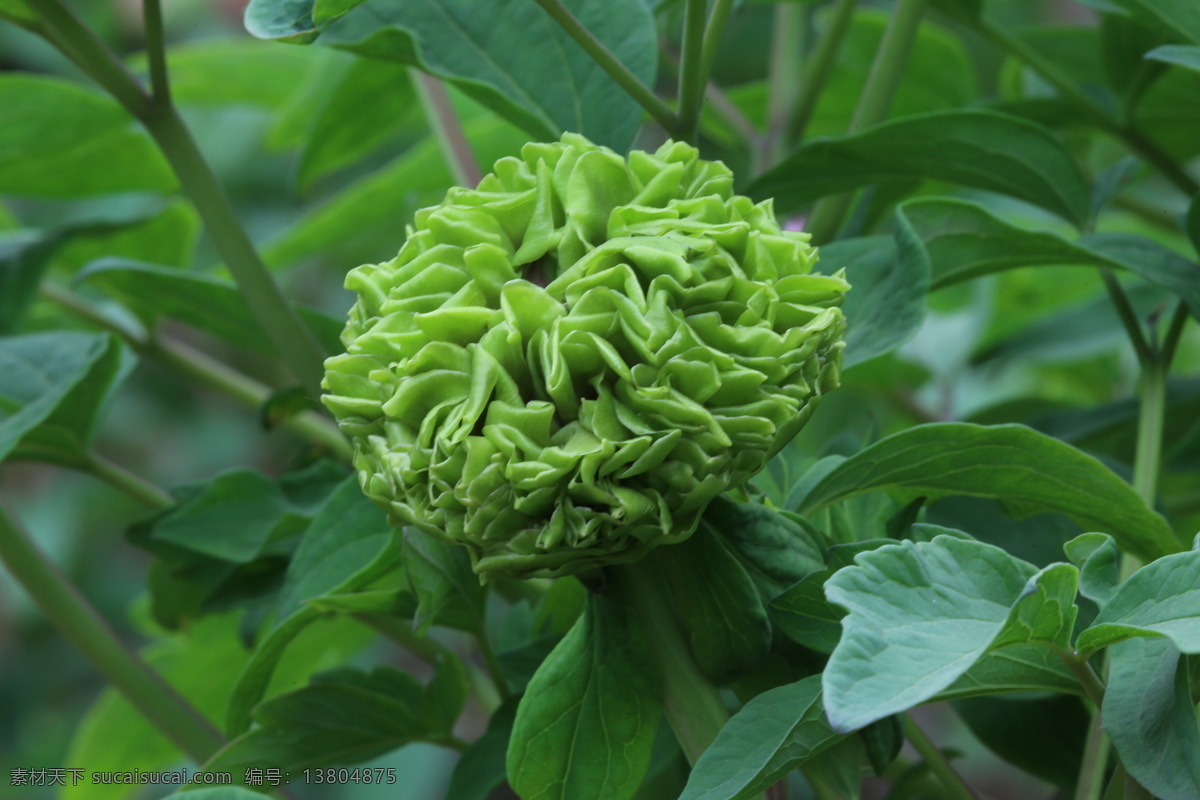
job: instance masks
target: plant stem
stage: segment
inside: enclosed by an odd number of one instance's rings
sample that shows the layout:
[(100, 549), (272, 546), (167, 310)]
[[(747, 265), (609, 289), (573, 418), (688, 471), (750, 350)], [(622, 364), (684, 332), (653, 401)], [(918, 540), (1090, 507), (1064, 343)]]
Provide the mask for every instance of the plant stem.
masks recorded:
[[(899, 0), (891, 15), (848, 130), (849, 135), (883, 121), (890, 109), (925, 8), (926, 0)], [(807, 227), (816, 242), (823, 243), (835, 237), (853, 199), (853, 192), (822, 198), (815, 206)]]
[(83, 466), (85, 471), (153, 509), (166, 509), (176, 505), (176, 500), (167, 492), (117, 464), (95, 453), (89, 453)]
[(640, 622), (644, 636), (664, 681), (664, 709), (669, 723), (689, 763), (693, 765), (712, 742), (729, 716), (715, 686), (700, 670), (682, 634), (675, 616), (673, 600), (665, 584), (656, 556), (652, 555), (636, 562), (611, 568), (611, 579), (630, 602), (633, 618)]
[(766, 131), (760, 143), (757, 154), (756, 174), (775, 165), (781, 155), (785, 127), (799, 96), (801, 87), (800, 76), (803, 69), (803, 48), (808, 10), (800, 5), (789, 3), (781, 3), (776, 6), (774, 17), (775, 28), (772, 40), (768, 80), (768, 110)]
[(1190, 310), (1182, 300), (1177, 302), (1167, 332), (1164, 337), (1160, 352), (1164, 369), (1168, 369), (1173, 359), (1185, 325), (1190, 316)]
[(1170, 155), (1131, 122), (1124, 123), (1117, 119), (1105, 108), (1085, 93), (1055, 64), (1018, 37), (981, 18), (976, 23), (977, 30), (999, 47), (1023, 61), (1062, 94), (1071, 100), (1101, 128), (1124, 140), (1127, 145), (1160, 170), (1179, 189), (1190, 196), (1200, 190), (1200, 185), (1179, 166)]
[(1099, 800), (1103, 788), (1110, 744), (1108, 737), (1100, 723), (1101, 709), (1095, 706), (1092, 713), (1092, 721), (1089, 726), (1084, 753), (1076, 785), (1075, 800)]
[[(252, 408), (260, 408), (271, 397), (272, 389), (185, 343), (160, 334), (154, 337), (132, 330), (114, 319), (78, 295), (49, 282), (44, 282), (41, 287), (42, 293), (81, 318), (116, 334), (138, 353), (153, 358), (214, 389)], [(328, 449), (341, 460), (349, 461), (353, 454), (352, 446), (336, 425), (327, 416), (311, 411), (303, 411), (285, 419), (281, 425)]]
[(675, 135), (681, 140), (695, 143), (704, 87), (702, 64), (705, 22), (706, 0), (685, 0), (680, 62), (680, 76), (678, 84), (678, 124)]
[(365, 612), (354, 614), (355, 618), (392, 640), (420, 659), (431, 664), (436, 664), (439, 659), (452, 654), (444, 645), (428, 637), (418, 636), (413, 629), (411, 621), (386, 614)]
[(1164, 423), (1166, 383), (1166, 370), (1159, 356), (1143, 367), (1141, 379), (1138, 426), (1134, 465), (1133, 486), (1147, 506), (1153, 507), (1157, 489)]
[(165, 52), (165, 42), (161, 4), (160, 0), (143, 0), (144, 14), (144, 31), (151, 83), (153, 101), (158, 104), (169, 105), (171, 100)]
[[(700, 81), (701, 86), (705, 86), (709, 80), (715, 60), (717, 50), (734, 0), (715, 0), (714, 4), (703, 33), (701, 48)], [(699, 101), (703, 100), (703, 92)]]
[(668, 132), (675, 131), (678, 120), (671, 108), (649, 88), (618, 59), (558, 0), (535, 0), (568, 35), (632, 97)]
[(857, 0), (836, 0), (829, 16), (828, 27), (820, 38), (815, 54), (807, 69), (803, 72), (800, 83), (800, 95), (786, 123), (784, 135), (785, 142), (792, 143), (801, 139), (823, 89), (831, 74), (855, 11)]
[[(152, 99), (112, 52), (58, 0), (29, 0), (56, 45), (142, 123), (172, 167), (183, 190), (195, 206), (221, 258), (229, 268), (258, 321), (294, 373), (313, 397), (320, 396), (324, 355), (309, 330), (303, 326), (258, 255), (223, 190), (175, 108), (159, 98)], [(161, 49), (163, 43), (148, 37), (147, 46)], [(151, 52), (151, 62), (163, 56)]]
[(1055, 652), (1063, 663), (1068, 667), (1076, 678), (1090, 700), (1099, 708), (1103, 702), (1105, 691), (1104, 684), (1085, 659), (1077, 652), (1055, 648)]
[(1142, 331), (1136, 314), (1124, 290), (1111, 269), (1100, 269), (1101, 277), (1119, 318), (1136, 353), (1140, 365), (1148, 364), (1153, 358), (1147, 341)]
[(956, 800), (979, 800), (948, 761), (940, 750), (908, 714), (903, 714), (905, 736), (939, 780), (950, 797)]
[(123, 644), (108, 624), (87, 602), (78, 591), (17, 525), (4, 508), (0, 505), (0, 557), (10, 572), (31, 596), (49, 620), (109, 681), (121, 694), (177, 747), (198, 763), (204, 763), (224, 742), (215, 728), (135, 653)]
[(416, 68), (409, 68), (408, 74), (418, 94), (427, 119), (443, 152), (444, 157), (457, 185), (473, 188), (478, 185), (482, 177), (478, 162), (465, 135), (461, 122), (454, 109), (448, 93), (442, 81)]
[(484, 661), (485, 667), (502, 701), (506, 700), (511, 696), (511, 692), (494, 651), (483, 632), (475, 637)]

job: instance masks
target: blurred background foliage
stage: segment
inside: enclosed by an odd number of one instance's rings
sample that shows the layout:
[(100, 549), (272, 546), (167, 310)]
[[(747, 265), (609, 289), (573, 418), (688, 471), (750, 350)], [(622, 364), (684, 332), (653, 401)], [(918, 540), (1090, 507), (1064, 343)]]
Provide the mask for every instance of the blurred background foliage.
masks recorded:
[[(244, 223), (291, 298), (340, 319), (352, 300), (340, 284), (349, 267), (391, 258), (415, 209), (438, 201), (452, 180), (403, 67), (327, 47), (294, 47), (253, 39), (243, 30), (239, 0), (172, 0), (165, 9), (173, 94)], [(825, 401), (799, 438), (758, 482), (769, 498), (786, 503), (786, 490), (818, 457), (852, 453), (886, 434), (926, 421), (1022, 422), (1081, 447), (1128, 476), (1137, 411), (1130, 398), (1138, 367), (1095, 271), (1077, 266), (1008, 271), (931, 292), (924, 322), (911, 342), (846, 370), (844, 387)], [(52, 282), (108, 307), (114, 295), (153, 317), (161, 297), (150, 282), (121, 283), (121, 270), (96, 267), (101, 257), (153, 264), (199, 276), (224, 272), (189, 203), (165, 194), (172, 180), (140, 132), (72, 66), (37, 37), (0, 24), (0, 69), (64, 78), (86, 95), (37, 109), (63, 126), (88, 129), (95, 147), (37, 157), (0, 152), (0, 264), (36, 258)], [(146, 514), (141, 505), (86, 474), (20, 460), (0, 465), (4, 496), (38, 542), (128, 640), (148, 643), (148, 657), (208, 711), (218, 715), (258, 612), (234, 609), (167, 632), (149, 609), (146, 586), (151, 556), (128, 541), (125, 531)], [(102, 691), (101, 678), (54, 632), (8, 577), (0, 572), (0, 771), (29, 766), (132, 768), (169, 756), (148, 726)], [(265, 415), (193, 383), (153, 358), (143, 358), (113, 395), (97, 432), (95, 451), (164, 487), (207, 480), (236, 463), (276, 476), (312, 464), (320, 451), (283, 428), (265, 428)], [(890, 116), (976, 105), (1014, 110), (1061, 131), (1089, 176), (1099, 174), (1125, 153), (1111, 137), (1087, 128), (1036, 75), (951, 19), (931, 15), (921, 28)], [(1119, 102), (1106, 43), (1114, 36), (1084, 4), (1039, 0), (1007, 0), (991, 9), (996, 22), (1020, 34), (1106, 102)], [(1162, 494), (1181, 535), (1200, 530), (1200, 335), (1193, 324), (1184, 336), (1170, 383)], [(761, 127), (768, 117), (767, 62), (779, 4), (747, 1), (733, 13), (713, 78), (744, 116)], [(399, 663), (424, 678), (429, 670), (357, 623), (341, 619), (312, 628), (292, 644), (268, 694), (302, 685), (311, 672), (344, 663)], [(890, 9), (887, 2), (862, 2), (807, 135), (841, 134), (847, 128)], [(1096, 223), (1096, 231), (1137, 233), (1194, 259), (1176, 223), (1187, 207), (1161, 180), (1137, 165)], [(1173, 157), (1186, 161), (1200, 152), (1200, 72), (1164, 66), (1140, 101), (1138, 114)], [(956, 499), (934, 505), (928, 521), (965, 528), (983, 539), (1017, 528), (1016, 556), (1041, 564), (1055, 559), (1074, 530), (1060, 518), (1042, 514), (1014, 524), (991, 501)], [(457, 754), (431, 745), (411, 745), (372, 763), (397, 767), (404, 787), (388, 796), (417, 799), (442, 797)], [(136, 70), (144, 70), (138, 2), (73, 2), (75, 10)], [(228, 362), (273, 387), (286, 387), (287, 377), (260, 351), (169, 318), (160, 324), (174, 338)], [(528, 135), (451, 89), (471, 144), (483, 165), (517, 151)], [(1001, 798), (1050, 792), (1044, 785), (996, 782), (1003, 768), (959, 722), (946, 722), (971, 782)], [(1064, 221), (1021, 202), (931, 181), (905, 187), (911, 196), (948, 195), (977, 200), (1011, 223), (1067, 234)], [(702, 151), (728, 161), (745, 184), (760, 164), (729, 120), (710, 103), (702, 122)], [(41, 296), (15, 330), (26, 332), (90, 327), (54, 300)], [(891, 501), (874, 496), (846, 504), (830, 524), (867, 528), (898, 511)], [(669, 95), (679, 27), (677, 3), (660, 2), (661, 86)], [(1146, 316), (1168, 307), (1169, 293), (1128, 278), (1134, 306)], [(347, 786), (300, 795), (343, 800), (381, 796), (375, 786)], [(887, 233), (891, 215), (875, 212), (850, 222), (856, 235)], [(61, 171), (62, 187), (25, 192), (26, 173)], [(468, 739), (479, 735), (487, 717), (470, 707), (459, 728)], [(94, 798), (150, 797), (114, 788), (64, 795)], [(12, 87), (0, 102), (0, 129), (22, 99)], [(654, 148), (664, 135), (648, 125), (638, 145)], [(829, 6), (816, 5), (808, 32), (819, 30)], [(833, 245), (823, 255), (828, 265), (849, 254)], [(18, 794), (31, 800), (57, 795), (29, 787)], [(98, 189), (79, 198), (72, 189), (87, 180)], [(980, 704), (965, 716), (969, 725), (989, 712)], [(456, 647), (459, 634), (440, 628), (436, 635)], [(880, 210), (897, 199), (879, 196)]]

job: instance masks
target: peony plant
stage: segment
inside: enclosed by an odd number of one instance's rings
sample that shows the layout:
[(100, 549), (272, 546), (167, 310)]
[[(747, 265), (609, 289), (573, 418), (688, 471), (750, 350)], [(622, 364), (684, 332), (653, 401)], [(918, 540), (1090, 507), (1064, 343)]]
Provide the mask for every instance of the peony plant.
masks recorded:
[(807, 234), (781, 229), (769, 200), (757, 204), (733, 192), (731, 170), (682, 142), (669, 141), (652, 154), (634, 150), (627, 159), (576, 134), (565, 134), (559, 142), (525, 145), (520, 156), (501, 159), (475, 189), (453, 188), (439, 205), (420, 210), (396, 259), (351, 270), (345, 284), (359, 295), (342, 337), (346, 352), (327, 360), (324, 401), (354, 444), (354, 461), (365, 493), (388, 511), (394, 525), (412, 525), (466, 546), (480, 576), (557, 576), (639, 559), (652, 548), (688, 538), (713, 497), (748, 480), (803, 426), (821, 395), (838, 385), (845, 322), (839, 306), (849, 286), (842, 276), (813, 274), (816, 253)]

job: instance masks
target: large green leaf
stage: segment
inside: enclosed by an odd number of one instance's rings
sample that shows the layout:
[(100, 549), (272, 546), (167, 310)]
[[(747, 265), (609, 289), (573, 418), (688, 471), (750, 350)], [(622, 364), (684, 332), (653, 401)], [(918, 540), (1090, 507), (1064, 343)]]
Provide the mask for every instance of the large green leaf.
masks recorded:
[(16, 332), (38, 292), (43, 275), (51, 257), (61, 244), (61, 236), (41, 231), (25, 229), (0, 231), (0, 335), (7, 335)]
[(800, 579), (824, 566), (820, 545), (794, 516), (755, 502), (737, 503), (725, 496), (719, 496), (705, 509), (701, 525), (717, 534), (744, 567), (766, 601), (774, 598)]
[[(295, 89), (298, 77), (316, 58), (316, 52), (300, 48), (265, 47), (260, 43), (243, 37), (209, 39), (172, 44), (168, 53), (172, 100), (183, 105), (208, 106), (243, 105), (271, 109), (281, 106)], [(133, 64), (141, 71), (147, 71), (145, 56), (139, 56)]]
[(854, 291), (848, 294), (843, 309), (848, 323), (844, 364), (848, 368), (898, 348), (914, 336), (924, 319), (930, 274), (929, 260), (902, 220), (898, 220), (896, 237), (877, 236), (839, 240), (820, 248), (822, 268), (828, 271), (844, 268)]
[(226, 728), (234, 735), (242, 733), (250, 725), (250, 709), (261, 699), (281, 658), (291, 642), (322, 615), (311, 604), (313, 600), (363, 589), (398, 569), (401, 549), (399, 533), (390, 529), (382, 512), (363, 495), (352, 475), (332, 492), (307, 529), (287, 569), (280, 595), (280, 603), (275, 623), (260, 639), (231, 693)]
[(170, 192), (177, 186), (172, 172), (149, 138), (134, 127), (131, 117), (113, 100), (63, 80), (13, 73), (0, 75), (0, 108), (4, 108), (4, 123), (0, 128), (0, 193), (33, 197), (77, 197), (126, 191)]
[(649, 657), (648, 643), (631, 634), (632, 623), (621, 604), (608, 597), (589, 596), (586, 611), (534, 675), (518, 708), (507, 756), (507, 774), (514, 791), (525, 800), (623, 800), (632, 797), (648, 768), (660, 716), (660, 679)]
[(70, 466), (82, 466), (88, 462), (91, 442), (99, 420), (113, 394), (131, 368), (128, 352), (114, 337), (104, 334), (57, 332), (0, 338), (0, 460), (10, 457), (51, 461)]
[(1006, 194), (1041, 206), (1080, 226), (1087, 219), (1090, 193), (1070, 152), (1047, 130), (1034, 123), (989, 110), (958, 110), (915, 115), (889, 121), (848, 136), (817, 139), (807, 142), (751, 185), (749, 191), (755, 197), (775, 197), (781, 209), (792, 209), (822, 197), (889, 180), (919, 178), (945, 181)]
[(1052, 695), (1012, 697), (980, 697), (955, 702), (955, 709), (977, 738), (1007, 762), (1061, 787), (1074, 787), (1083, 753), (1090, 715), (1078, 696)]
[[(119, 259), (105, 259), (90, 265), (78, 274), (75, 282), (93, 285), (118, 298), (150, 325), (164, 317), (189, 324), (211, 335), (235, 345), (262, 352), (276, 353), (275, 346), (262, 330), (244, 297), (233, 283), (204, 274)], [(297, 308), (300, 318), (329, 353), (339, 352), (342, 322), (316, 309)]]
[(37, 21), (37, 15), (24, 0), (0, 0), (0, 17), (25, 27), (34, 28)]
[(404, 537), (404, 567), (419, 604), (413, 622), (422, 633), (434, 623), (480, 635), (484, 633), (484, 612), (485, 594), (465, 548), (430, 535), (414, 528), (407, 528)]
[(1081, 653), (1089, 654), (1100, 648), (1131, 637), (1168, 637), (1180, 651), (1191, 654), (1200, 653), (1200, 551), (1193, 550), (1161, 558), (1141, 568), (1120, 585), (1088, 629), (1080, 634), (1076, 646)]
[(205, 770), (232, 772), (237, 780), (243, 780), (247, 770), (274, 768), (297, 774), (303, 769), (362, 762), (417, 740), (446, 744), (466, 694), (466, 680), (461, 663), (453, 656), (439, 663), (433, 681), (425, 687), (408, 674), (391, 667), (376, 667), (370, 674), (353, 668), (343, 668), (316, 675), (308, 686), (260, 703), (253, 712), (259, 726), (228, 743), (204, 765)]
[(1159, 61), (1180, 66), (1200, 72), (1200, 46), (1188, 45), (1164, 45), (1144, 54), (1146, 59)]
[(1188, 303), (1194, 314), (1200, 315), (1200, 267), (1153, 241), (1133, 234), (1091, 234), (1073, 244), (1056, 234), (1022, 228), (1000, 219), (978, 204), (947, 198), (931, 198), (911, 201), (902, 206), (899, 213), (908, 221), (928, 252), (933, 274), (933, 287), (937, 288), (999, 271), (1023, 267), (1073, 265), (1125, 269), (1174, 292)]
[(1128, 773), (1160, 800), (1192, 800), (1200, 795), (1200, 727), (1190, 685), (1187, 664), (1176, 647), (1168, 639), (1133, 639), (1115, 645), (1111, 650), (1108, 682), (1102, 707), (1103, 725)]
[(694, 766), (681, 800), (745, 800), (755, 796), (800, 765), (846, 737), (829, 727), (821, 700), (821, 682), (819, 676), (811, 676), (800, 681), (763, 692), (745, 705), (722, 729)]
[[(340, 193), (303, 216), (297, 223), (266, 243), (263, 252), (264, 259), (273, 269), (322, 257), (342, 266), (393, 258), (401, 243), (399, 223), (410, 218), (417, 208), (438, 202), (452, 181), (436, 140), (428, 137), (376, 172), (353, 183)], [(491, 114), (464, 122), (464, 131), (482, 165), (518, 152), (528, 137)]]
[(1075, 677), (1052, 650), (1040, 644), (1028, 644), (1011, 646), (987, 653), (961, 676), (933, 699), (940, 700), (951, 700), (1014, 692), (1050, 692), (1082, 695), (1082, 690)]
[(486, 732), (472, 743), (462, 754), (451, 776), (445, 797), (457, 800), (486, 800), (497, 787), (504, 783), (506, 776), (506, 753), (512, 731), (517, 703), (514, 697), (503, 704), (489, 719)]
[(1073, 627), (1078, 573), (1072, 565), (1058, 564), (1039, 570), (991, 545), (945, 535), (924, 543), (901, 542), (857, 555), (854, 566), (839, 571), (825, 583), (827, 598), (850, 611), (843, 621), (843, 634), (823, 673), (824, 700), (831, 725), (837, 730), (850, 731), (933, 698), (956, 681), (988, 651), (1021, 644), (1065, 645)]
[(936, 423), (918, 426), (887, 437), (851, 457), (825, 476), (804, 498), (799, 511), (812, 512), (849, 497), (883, 489), (931, 499), (957, 494), (997, 498), (1012, 512), (1025, 515), (1039, 511), (1052, 511), (1064, 514), (1082, 528), (1111, 533), (1123, 547), (1148, 560), (1180, 549), (1169, 526), (1161, 516), (1146, 506), (1130, 486), (1095, 459), (1066, 444), (1021, 425), (982, 426), (963, 423)]
[(739, 678), (761, 666), (769, 654), (772, 638), (771, 626), (757, 588), (746, 569), (717, 535), (708, 526), (703, 526), (685, 542), (661, 549), (661, 561), (694, 656), (701, 669), (713, 680), (723, 684)]
[(341, 78), (324, 96), (322, 106), (304, 140), (298, 166), (298, 179), (301, 189), (306, 188), (323, 175), (357, 162), (394, 136), (409, 115), (419, 107), (405, 66), (366, 59), (354, 59), (346, 68)]
[(1119, 6), (1126, 9), (1137, 19), (1148, 25), (1168, 32), (1178, 40), (1200, 44), (1200, 8), (1191, 0), (1112, 0)]
[[(320, 31), (323, 41), (369, 57), (414, 65), (447, 81), (540, 139), (556, 139), (565, 131), (579, 132), (601, 144), (623, 151), (629, 147), (642, 115), (641, 109), (538, 5), (522, 0), (498, 0), (481, 5), (471, 0), (374, 0), (338, 18), (357, 3), (284, 0), (254, 0), (247, 12), (247, 27), (258, 37), (310, 40)], [(654, 82), (657, 50), (653, 17), (642, 0), (567, 0), (566, 7), (594, 35), (646, 85)], [(559, 76), (558, 80), (546, 80), (547, 75)]]

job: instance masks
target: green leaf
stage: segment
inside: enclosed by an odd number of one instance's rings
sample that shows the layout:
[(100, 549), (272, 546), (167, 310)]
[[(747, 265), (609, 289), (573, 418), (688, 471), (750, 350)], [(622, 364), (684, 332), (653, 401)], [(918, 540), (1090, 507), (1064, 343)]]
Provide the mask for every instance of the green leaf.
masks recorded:
[(1187, 666), (1178, 649), (1168, 639), (1132, 639), (1115, 645), (1110, 652), (1108, 683), (1102, 707), (1103, 725), (1129, 774), (1160, 800), (1192, 800), (1200, 795), (1200, 728), (1190, 686)]
[(703, 525), (685, 542), (660, 549), (661, 562), (690, 644), (690, 649), (702, 671), (716, 682), (724, 684), (748, 674), (761, 666), (769, 654), (772, 638), (771, 626), (758, 591), (747, 570), (708, 526)]
[(1120, 552), (1114, 539), (1107, 534), (1093, 533), (1085, 533), (1073, 539), (1063, 547), (1070, 561), (1080, 569), (1080, 593), (1102, 608), (1110, 601), (1118, 588)]
[(586, 611), (533, 676), (518, 708), (507, 756), (507, 774), (513, 790), (525, 800), (623, 800), (633, 795), (649, 767), (661, 706), (659, 678), (648, 654), (648, 644), (630, 633), (633, 628), (621, 602), (589, 595)]
[[(259, 42), (240, 37), (176, 43), (171, 45), (168, 55), (172, 101), (182, 105), (199, 106), (228, 106), (233, 105), (272, 109), (282, 106), (295, 90), (298, 75), (315, 61), (316, 52), (302, 48), (265, 47)], [(147, 61), (143, 53), (133, 59), (133, 66), (143, 74), (148, 72)]]
[(57, 332), (0, 338), (0, 460), (10, 457), (48, 461), (69, 466), (85, 466), (90, 458), (90, 446), (97, 424), (112, 396), (132, 366), (127, 352), (115, 338), (106, 334)]
[[(574, 131), (620, 151), (628, 149), (642, 116), (641, 108), (539, 7), (523, 0), (500, 0), (482, 6), (469, 0), (376, 0), (323, 27), (357, 3), (301, 2), (294, 0), (255, 0), (247, 11), (247, 28), (259, 37), (309, 41), (321, 30), (322, 41), (369, 57), (413, 65), (447, 81), (539, 139), (556, 139), (565, 131)], [(641, 0), (567, 0), (566, 6), (592, 34), (645, 84), (654, 83), (657, 51), (653, 16)], [(547, 81), (545, 75), (561, 75), (563, 80)]]
[(842, 637), (823, 674), (824, 698), (832, 727), (847, 732), (927, 701), (951, 685), (989, 650), (1025, 643), (1061, 644), (1067, 640), (1074, 622), (1077, 571), (1071, 565), (1057, 564), (1040, 571), (991, 545), (941, 535), (928, 543), (904, 542), (857, 555), (854, 566), (839, 571), (824, 584), (828, 600), (847, 609)]
[(30, 229), (0, 230), (0, 335), (8, 335), (18, 330), (38, 292), (42, 278), (52, 256), (61, 244), (60, 236)]
[(1089, 715), (1079, 697), (1063, 695), (1047, 695), (1031, 697), (981, 697), (954, 702), (955, 709), (974, 735), (992, 751), (1009, 763), (1061, 787), (1073, 787), (1077, 778), (1078, 766), (1082, 758), (1089, 721)]
[(939, 180), (1006, 194), (1040, 206), (1080, 226), (1087, 219), (1090, 192), (1070, 152), (1046, 129), (1034, 123), (989, 110), (958, 110), (915, 115), (890, 121), (844, 137), (818, 139), (807, 142), (751, 185), (748, 192), (757, 198), (774, 197), (782, 210), (792, 209), (822, 197), (889, 180), (915, 178)]
[(1200, 267), (1147, 238), (1131, 234), (1091, 234), (1073, 244), (1055, 234), (1021, 228), (1003, 221), (978, 204), (945, 198), (913, 200), (903, 205), (898, 213), (908, 220), (929, 254), (935, 289), (1002, 270), (1038, 266), (1073, 265), (1125, 269), (1173, 292), (1186, 301), (1195, 314), (1200, 314)]
[(910, 236), (908, 229), (899, 218), (895, 237), (877, 236), (838, 240), (820, 248), (822, 270), (831, 271), (844, 268), (854, 291), (848, 294), (843, 308), (848, 324), (844, 362), (846, 368), (862, 363), (899, 347), (913, 337), (924, 319), (927, 293), (929, 289), (929, 262), (918, 242)]
[(1082, 690), (1074, 676), (1053, 651), (1041, 644), (1012, 646), (986, 654), (960, 677), (936, 696), (936, 700), (953, 700), (1009, 692), (1051, 692), (1082, 695)]
[(150, 138), (135, 128), (130, 116), (113, 100), (63, 80), (15, 73), (0, 75), (0, 108), (5, 108), (5, 124), (0, 127), (0, 194), (36, 197), (77, 197), (126, 191), (172, 192), (176, 187), (175, 177)]
[(1185, 221), (1185, 231), (1191, 241), (1193, 247), (1199, 255), (1200, 253), (1200, 193), (1197, 193), (1192, 199)]
[(705, 509), (701, 524), (716, 533), (753, 579), (765, 601), (774, 598), (800, 579), (824, 566), (820, 546), (793, 515), (775, 510), (758, 503), (737, 503), (722, 495), (718, 497)]
[(800, 511), (810, 513), (852, 496), (882, 489), (903, 491), (906, 495), (934, 498), (957, 494), (999, 498), (1009, 510), (1025, 515), (1039, 511), (1060, 512), (1085, 529), (1110, 532), (1123, 547), (1148, 560), (1180, 549), (1165, 520), (1145, 505), (1132, 488), (1098, 461), (1068, 445), (1020, 425), (981, 426), (963, 423), (937, 423), (918, 426), (884, 438), (848, 459), (823, 478), (804, 499)]
[(247, 563), (258, 557), (270, 543), (295, 534), (307, 527), (311, 511), (292, 502), (277, 483), (254, 469), (234, 468), (219, 475), (155, 522), (149, 538), (153, 542), (164, 542), (228, 562)]
[[(276, 352), (274, 345), (264, 332), (238, 288), (231, 282), (203, 274), (119, 259), (104, 259), (88, 266), (76, 276), (76, 284), (88, 283), (118, 298), (150, 325), (164, 317), (183, 322), (237, 346), (272, 354)], [(330, 354), (341, 351), (340, 336), (343, 322), (315, 309), (296, 308), (301, 320)]]
[(1129, 11), (1133, 17), (1154, 28), (1168, 32), (1178, 40), (1200, 44), (1200, 10), (1192, 0), (1112, 0), (1119, 6)]
[(1200, 46), (1180, 45), (1165, 45), (1156, 48), (1146, 53), (1144, 58), (1181, 66), (1196, 71), (1200, 71)]
[(828, 550), (825, 558), (827, 566), (808, 575), (770, 602), (772, 620), (793, 640), (817, 652), (832, 653), (841, 637), (841, 621), (846, 612), (827, 601), (824, 592), (825, 583), (839, 570), (852, 564), (857, 554), (891, 544), (887, 538), (836, 544)]
[(245, 788), (234, 786), (193, 789), (185, 790), (171, 794), (163, 800), (262, 800), (263, 795)]
[(829, 727), (822, 704), (820, 676), (811, 676), (800, 681), (764, 692), (751, 700), (729, 720), (694, 766), (681, 800), (746, 800), (757, 795), (791, 771), (846, 737)]
[(474, 573), (469, 556), (463, 547), (434, 537), (415, 528), (406, 528), (404, 538), (404, 566), (418, 601), (418, 607), (414, 623), (422, 634), (434, 623), (482, 636), (484, 630), (484, 607), (485, 595), (478, 576)]
[(1193, 550), (1161, 558), (1142, 567), (1120, 586), (1087, 630), (1079, 635), (1076, 646), (1081, 653), (1089, 655), (1099, 649), (1132, 637), (1167, 637), (1181, 651), (1189, 654), (1200, 653), (1200, 551)]
[(379, 666), (369, 673), (352, 668), (341, 668), (314, 676), (312, 683), (298, 690), (269, 699), (254, 709), (254, 720), (259, 726), (228, 743), (203, 766), (206, 771), (231, 771), (240, 781), (248, 769), (277, 768), (295, 774), (304, 769), (362, 762), (415, 741), (446, 742), (451, 734), (444, 715), (428, 713), (434, 688), (446, 670), (462, 670), (456, 659), (439, 663), (431, 686), (425, 688), (411, 676), (393, 667)]
[[(398, 248), (396, 221), (409, 218), (418, 207), (438, 202), (452, 181), (436, 140), (430, 136), (374, 173), (355, 182), (324, 204), (314, 209), (264, 247), (263, 258), (270, 267), (276, 268), (310, 260), (318, 253), (338, 265), (390, 259)], [(502, 157), (517, 153), (528, 137), (490, 114), (485, 117), (464, 121), (465, 133), (481, 164), (490, 164)]]
[(24, 0), (0, 0), (0, 17), (27, 28), (34, 29), (38, 19), (36, 14)]
[(490, 794), (506, 780), (506, 754), (513, 727), (517, 704), (515, 700), (505, 702), (490, 718), (486, 732), (472, 743), (463, 753), (452, 774), (445, 796), (457, 800), (487, 800)]
[(234, 735), (241, 733), (250, 725), (250, 710), (261, 698), (288, 644), (322, 615), (309, 603), (322, 597), (339, 596), (365, 588), (400, 567), (400, 535), (388, 527), (381, 511), (362, 495), (352, 475), (333, 491), (308, 528), (288, 567), (280, 594), (280, 604), (274, 626), (260, 640), (231, 694), (226, 727)]
[(1184, 258), (1173, 251), (1145, 237), (1132, 234), (1110, 233), (1096, 233), (1081, 238), (1079, 244), (1089, 251), (1111, 261), (1115, 264), (1138, 274), (1147, 280), (1171, 291), (1186, 303), (1195, 318), (1200, 319), (1200, 266)]
[(301, 189), (305, 189), (322, 176), (357, 162), (385, 143), (401, 126), (418, 105), (413, 88), (405, 66), (366, 59), (355, 59), (347, 68), (341, 80), (326, 93), (325, 100), (302, 146), (298, 169), (298, 181)]

